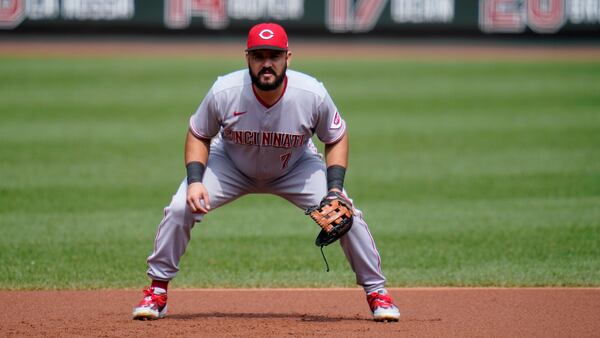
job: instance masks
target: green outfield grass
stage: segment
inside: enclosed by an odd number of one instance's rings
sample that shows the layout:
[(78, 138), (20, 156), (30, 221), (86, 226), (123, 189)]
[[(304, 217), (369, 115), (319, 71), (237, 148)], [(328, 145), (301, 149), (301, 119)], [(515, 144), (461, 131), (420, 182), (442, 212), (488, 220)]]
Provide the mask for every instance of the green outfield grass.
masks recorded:
[[(364, 213), (379, 247), (389, 286), (600, 286), (600, 62), (491, 62), (381, 61), (324, 62), (295, 60), (294, 68), (316, 76), (324, 82), (348, 123), (351, 140), (351, 158), (346, 187)], [(147, 283), (145, 260), (152, 248), (155, 231), (165, 206), (184, 175), (183, 142), (189, 118), (217, 75), (243, 67), (243, 60), (217, 60), (185, 58), (23, 59), (4, 57), (0, 61), (0, 289), (141, 287)], [(354, 285), (354, 276), (337, 244), (325, 249), (332, 271), (326, 274), (318, 248), (312, 243), (319, 229), (303, 213), (275, 196), (248, 196), (208, 215), (205, 222), (197, 224), (174, 287), (321, 287)]]

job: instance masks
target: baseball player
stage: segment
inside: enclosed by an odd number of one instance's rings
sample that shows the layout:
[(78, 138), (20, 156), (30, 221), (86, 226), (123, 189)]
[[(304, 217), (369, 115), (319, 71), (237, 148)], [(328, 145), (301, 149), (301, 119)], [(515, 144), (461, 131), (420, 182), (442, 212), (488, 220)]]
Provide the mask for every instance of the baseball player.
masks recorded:
[[(280, 196), (302, 209), (318, 204), (331, 192), (347, 196), (343, 184), (348, 161), (348, 136), (345, 123), (323, 84), (308, 75), (287, 69), (292, 59), (285, 30), (276, 23), (260, 23), (251, 28), (247, 40), (246, 58), (248, 69), (239, 70), (218, 78), (190, 119), (185, 148), (186, 177), (164, 211), (164, 217), (158, 227), (153, 251), (147, 260), (148, 266), (147, 275), (152, 279), (151, 286), (144, 289), (144, 297), (133, 311), (133, 319), (158, 319), (166, 316), (168, 283), (178, 272), (180, 259), (189, 243), (191, 229), (205, 214), (245, 194), (268, 193)], [(357, 278), (357, 283), (364, 288), (369, 306), (376, 321), (399, 321), (400, 313), (384, 286), (385, 279), (380, 266), (380, 257), (361, 211), (353, 207), (353, 226), (340, 240), (341, 246)], [(315, 134), (325, 145), (324, 162), (310, 138)]]

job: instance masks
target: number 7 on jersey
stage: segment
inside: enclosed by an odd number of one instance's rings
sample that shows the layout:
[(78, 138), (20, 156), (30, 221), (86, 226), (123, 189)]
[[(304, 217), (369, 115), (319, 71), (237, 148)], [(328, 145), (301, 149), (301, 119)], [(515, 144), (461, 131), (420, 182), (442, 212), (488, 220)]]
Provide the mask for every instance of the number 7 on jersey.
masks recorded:
[(285, 169), (287, 167), (289, 160), (291, 157), (291, 152), (288, 152), (280, 156), (280, 160), (282, 161), (282, 165), (281, 169)]

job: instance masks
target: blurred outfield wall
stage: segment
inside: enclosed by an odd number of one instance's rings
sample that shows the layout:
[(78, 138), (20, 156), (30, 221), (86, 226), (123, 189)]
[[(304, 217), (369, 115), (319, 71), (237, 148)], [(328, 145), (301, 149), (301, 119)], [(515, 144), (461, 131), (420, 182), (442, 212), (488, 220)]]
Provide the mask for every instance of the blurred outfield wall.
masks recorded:
[(154, 32), (189, 32), (209, 34), (239, 32), (246, 31), (251, 23), (260, 20), (282, 22), (290, 32), (320, 35), (349, 35), (353, 34), (388, 35), (431, 33), (444, 35), (461, 34), (541, 35), (564, 34), (600, 36), (600, 0), (0, 0), (0, 34), (5, 35), (22, 32), (71, 32), (102, 31), (135, 33)]

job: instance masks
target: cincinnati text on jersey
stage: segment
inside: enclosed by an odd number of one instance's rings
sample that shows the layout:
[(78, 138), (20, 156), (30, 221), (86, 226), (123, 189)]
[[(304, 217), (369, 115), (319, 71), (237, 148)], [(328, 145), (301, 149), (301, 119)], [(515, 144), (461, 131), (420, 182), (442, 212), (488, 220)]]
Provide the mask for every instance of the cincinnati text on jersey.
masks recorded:
[(234, 130), (227, 128), (222, 131), (223, 138), (237, 144), (259, 146), (283, 148), (297, 148), (302, 147), (305, 143), (305, 134), (292, 134), (288, 133), (256, 131), (238, 130)]

